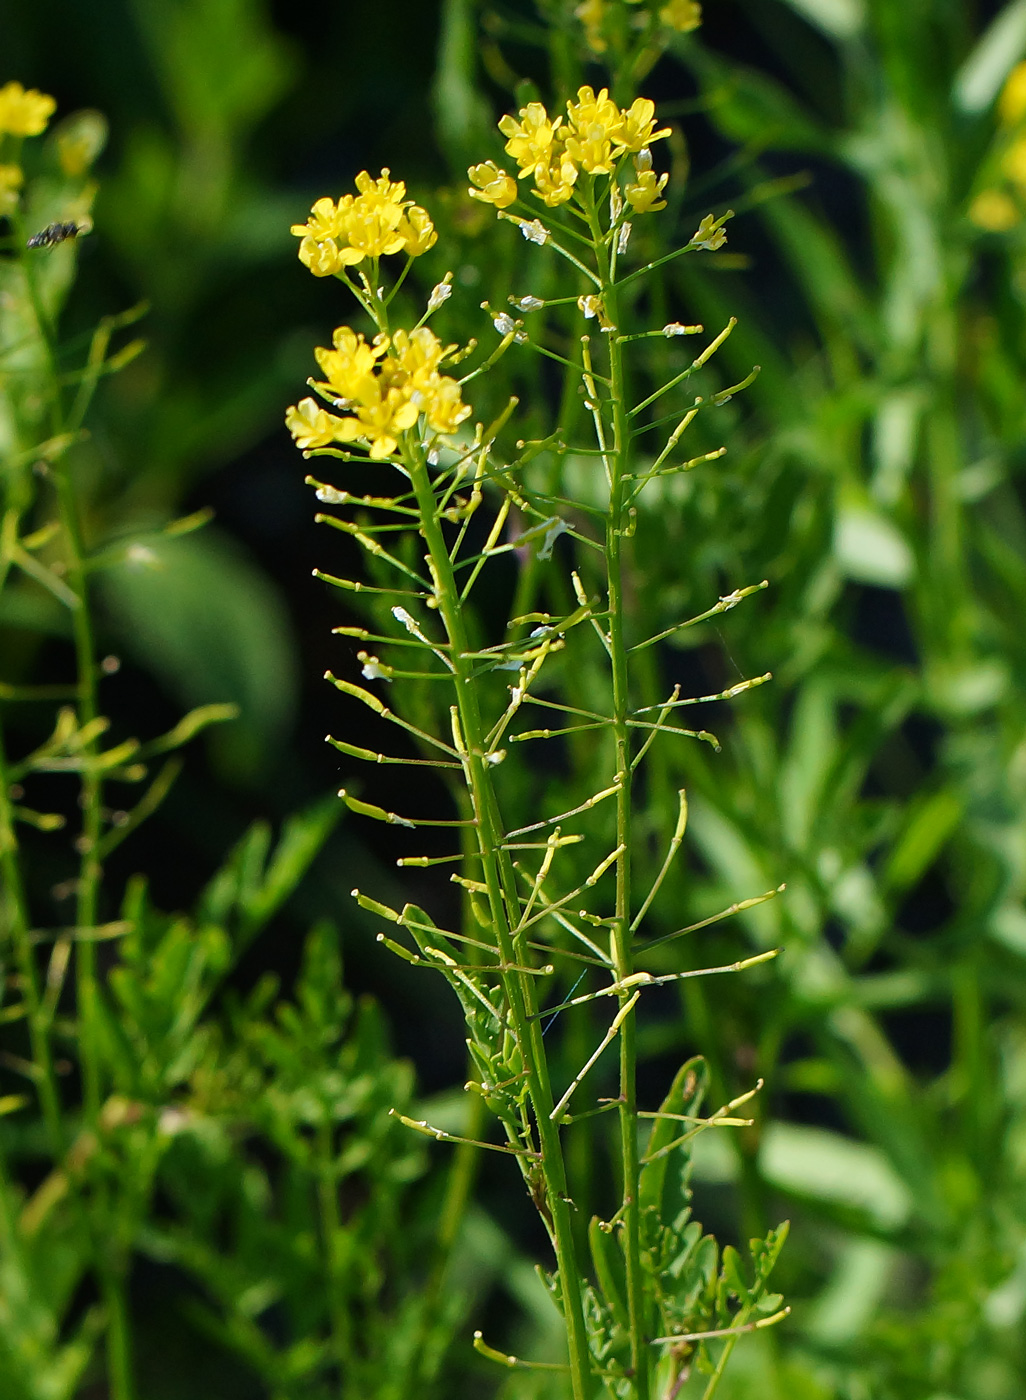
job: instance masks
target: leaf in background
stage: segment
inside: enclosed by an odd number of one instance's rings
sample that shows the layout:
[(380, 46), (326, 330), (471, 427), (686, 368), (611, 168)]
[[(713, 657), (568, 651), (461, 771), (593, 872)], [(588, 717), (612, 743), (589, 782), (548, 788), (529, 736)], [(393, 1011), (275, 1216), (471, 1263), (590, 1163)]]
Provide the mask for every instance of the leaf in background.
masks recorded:
[(759, 1159), (760, 1169), (769, 1182), (780, 1189), (863, 1211), (879, 1229), (895, 1229), (903, 1225), (911, 1212), (912, 1200), (909, 1190), (879, 1149), (826, 1130), (777, 1121), (767, 1126), (762, 1142)]
[(460, 177), (468, 162), (473, 162), (479, 152), (488, 148), (491, 137), (492, 114), (489, 105), (475, 84), (477, 53), (476, 20), (472, 0), (446, 0), (443, 5), (437, 67), (432, 95), (439, 141)]
[(995, 17), (961, 67), (955, 79), (953, 94), (955, 103), (963, 112), (975, 114), (984, 111), (993, 103), (1013, 66), (1026, 52), (1026, 0), (1010, 0), (1003, 10)]
[(915, 559), (907, 542), (895, 524), (867, 506), (852, 502), (842, 504), (835, 524), (834, 555), (846, 577), (854, 581), (886, 588), (901, 589), (911, 581), (915, 572)]
[(98, 575), (97, 590), (127, 652), (156, 677), (170, 694), (187, 707), (225, 701), (239, 705), (240, 721), (212, 732), (214, 751), (231, 775), (244, 780), (254, 775), (289, 728), (295, 701), (295, 664), (293, 642), (286, 613), (274, 586), (227, 538), (212, 530), (199, 535), (160, 539), (127, 551), (124, 560)]
[(784, 0), (794, 11), (830, 37), (840, 40), (852, 38), (865, 26), (866, 14), (864, 0)]

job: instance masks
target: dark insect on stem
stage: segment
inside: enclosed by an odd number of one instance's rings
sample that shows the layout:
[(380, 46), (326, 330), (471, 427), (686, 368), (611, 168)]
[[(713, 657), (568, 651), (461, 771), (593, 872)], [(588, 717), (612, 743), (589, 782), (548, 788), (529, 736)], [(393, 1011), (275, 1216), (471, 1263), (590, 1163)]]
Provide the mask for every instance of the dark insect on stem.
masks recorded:
[(76, 237), (81, 231), (80, 226), (74, 222), (53, 222), (27, 240), (26, 248), (50, 247)]

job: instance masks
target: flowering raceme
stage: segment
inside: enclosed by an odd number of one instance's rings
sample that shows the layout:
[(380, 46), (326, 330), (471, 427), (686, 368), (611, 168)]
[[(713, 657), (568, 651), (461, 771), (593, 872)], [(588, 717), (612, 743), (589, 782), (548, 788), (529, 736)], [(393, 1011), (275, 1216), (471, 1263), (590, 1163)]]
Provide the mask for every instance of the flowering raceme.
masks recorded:
[(370, 343), (346, 326), (334, 332), (333, 348), (318, 347), (314, 355), (326, 379), (313, 386), (330, 405), (350, 413), (342, 418), (321, 408), (313, 398), (305, 398), (286, 412), (286, 425), (299, 447), (306, 452), (337, 443), (361, 442), (367, 445), (371, 459), (382, 460), (396, 452), (401, 434), (414, 427), (423, 415), (429, 435), (451, 435), (472, 411), (462, 401), (459, 382), (440, 373), (439, 366), (457, 347), (443, 346), (431, 330), (422, 326), (409, 333), (400, 329), (391, 337), (380, 334)]
[(55, 99), (34, 89), (26, 90), (19, 82), (11, 81), (0, 87), (0, 134), (7, 134), (19, 137), (34, 136), (43, 133), (56, 106)]
[[(507, 139), (505, 149), (519, 168), (518, 179), (533, 179), (533, 193), (551, 208), (573, 199), (580, 174), (613, 176), (628, 152), (636, 156), (637, 180), (624, 190), (635, 214), (665, 207), (659, 198), (668, 178), (651, 171), (650, 143), (670, 136), (670, 128), (656, 129), (654, 102), (638, 97), (627, 110), (618, 107), (604, 87), (597, 95), (589, 85), (579, 88), (576, 101), (567, 102), (567, 122), (560, 116), (550, 119), (543, 104), (534, 101), (519, 111), (517, 118), (506, 114), (497, 124)], [(491, 160), (469, 168), (471, 198), (493, 204), (499, 210), (508, 208), (517, 198), (515, 179)]]
[(300, 238), (299, 259), (318, 277), (337, 275), (368, 258), (373, 259), (403, 251), (411, 258), (419, 256), (433, 245), (437, 237), (432, 221), (425, 210), (407, 198), (404, 182), (393, 182), (386, 167), (376, 181), (365, 170), (356, 177), (357, 195), (345, 194), (337, 203), (326, 197), (316, 200), (306, 224), (292, 225), (291, 232)]

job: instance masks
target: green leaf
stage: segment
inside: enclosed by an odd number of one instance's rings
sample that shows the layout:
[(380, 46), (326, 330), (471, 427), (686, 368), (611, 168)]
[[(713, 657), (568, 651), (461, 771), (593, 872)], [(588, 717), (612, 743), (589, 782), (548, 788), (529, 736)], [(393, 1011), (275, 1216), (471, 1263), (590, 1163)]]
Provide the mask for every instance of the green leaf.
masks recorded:
[(932, 863), (958, 826), (964, 811), (963, 800), (956, 791), (944, 789), (936, 793), (919, 797), (912, 805), (905, 827), (891, 850), (883, 870), (882, 883), (893, 892), (901, 893), (912, 888)]
[(274, 585), (226, 537), (208, 529), (199, 534), (154, 539), (99, 575), (95, 586), (127, 652), (151, 672), (177, 700), (190, 708), (218, 703), (238, 705), (239, 721), (210, 735), (213, 752), (237, 779), (257, 774), (291, 722), (295, 698), (294, 646), (286, 613)]
[(595, 1273), (605, 1301), (617, 1323), (624, 1328), (629, 1328), (629, 1318), (624, 1299), (626, 1287), (625, 1263), (622, 1248), (616, 1234), (602, 1229), (598, 1217), (593, 1217), (589, 1226), (588, 1237)]
[[(639, 1199), (642, 1210), (653, 1208), (661, 1219), (667, 1218), (664, 1199), (667, 1170), (674, 1154), (662, 1151), (693, 1126), (676, 1118), (656, 1118), (644, 1154), (649, 1160), (641, 1168), (639, 1180)], [(708, 1087), (708, 1068), (703, 1058), (695, 1057), (684, 1063), (678, 1071), (660, 1107), (660, 1113), (693, 1116), (698, 1116)], [(682, 1145), (681, 1151), (685, 1158), (689, 1155), (686, 1146)]]
[(843, 1205), (864, 1213), (880, 1229), (896, 1229), (907, 1220), (913, 1205), (911, 1194), (881, 1150), (827, 1130), (777, 1121), (770, 1124), (764, 1134), (759, 1156), (760, 1170), (767, 1181), (779, 1189), (826, 1202)]
[(915, 573), (915, 558), (904, 536), (892, 521), (865, 505), (842, 504), (835, 525), (834, 554), (842, 571), (850, 580), (900, 590), (911, 581)]
[(865, 25), (866, 15), (864, 0), (784, 0), (792, 9), (831, 38), (842, 40), (854, 37)]
[(963, 112), (975, 114), (983, 111), (992, 104), (1013, 67), (1026, 52), (1026, 0), (1012, 0), (994, 18), (958, 72), (953, 89), (954, 102)]

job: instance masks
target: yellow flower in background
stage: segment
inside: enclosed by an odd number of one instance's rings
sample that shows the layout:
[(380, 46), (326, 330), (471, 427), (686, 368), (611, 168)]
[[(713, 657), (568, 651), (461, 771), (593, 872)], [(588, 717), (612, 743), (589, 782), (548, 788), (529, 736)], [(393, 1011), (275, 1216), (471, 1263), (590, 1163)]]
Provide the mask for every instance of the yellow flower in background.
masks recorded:
[(574, 15), (581, 23), (585, 31), (585, 40), (593, 53), (602, 54), (607, 49), (607, 43), (601, 31), (605, 17), (605, 0), (584, 0), (574, 9)]
[(498, 123), (499, 129), (508, 138), (504, 149), (520, 166), (522, 176), (529, 173), (539, 164), (547, 164), (556, 134), (562, 122), (561, 116), (550, 122), (544, 104), (534, 102), (519, 111), (520, 122), (508, 114), (503, 116)]
[(18, 194), (24, 179), (23, 172), (19, 166), (12, 164), (0, 164), (0, 216), (9, 214), (17, 207)]
[(659, 12), (659, 17), (662, 23), (680, 33), (690, 32), (700, 26), (702, 19), (701, 5), (695, 0), (670, 0)]
[(515, 180), (491, 160), (469, 168), (468, 177), (477, 188), (471, 188), (468, 193), (472, 198), (494, 204), (499, 210), (509, 207), (517, 198), (517, 186)]
[(0, 89), (0, 132), (22, 137), (39, 135), (44, 131), (56, 107), (56, 99), (35, 89), (26, 90), (20, 83), (11, 80)]
[(64, 174), (73, 178), (83, 175), (92, 165), (106, 144), (108, 136), (108, 125), (106, 119), (100, 112), (87, 109), (73, 114), (62, 122), (55, 135), (59, 163)]
[(1002, 159), (1002, 170), (1009, 180), (1022, 189), (1026, 189), (1026, 136), (1019, 136), (1006, 151)]
[(978, 194), (972, 202), (968, 211), (968, 217), (976, 226), (988, 232), (1006, 232), (1019, 222), (1020, 215), (1018, 207), (1008, 194), (996, 189), (987, 189)]
[(1020, 62), (1011, 71), (1005, 83), (998, 102), (998, 112), (1001, 123), (1007, 127), (1016, 126), (1026, 115), (1026, 62)]
[(303, 451), (328, 446), (337, 440), (336, 434), (343, 421), (320, 407), (314, 399), (306, 397), (297, 405), (289, 407), (286, 412), (285, 422), (297, 445)]

